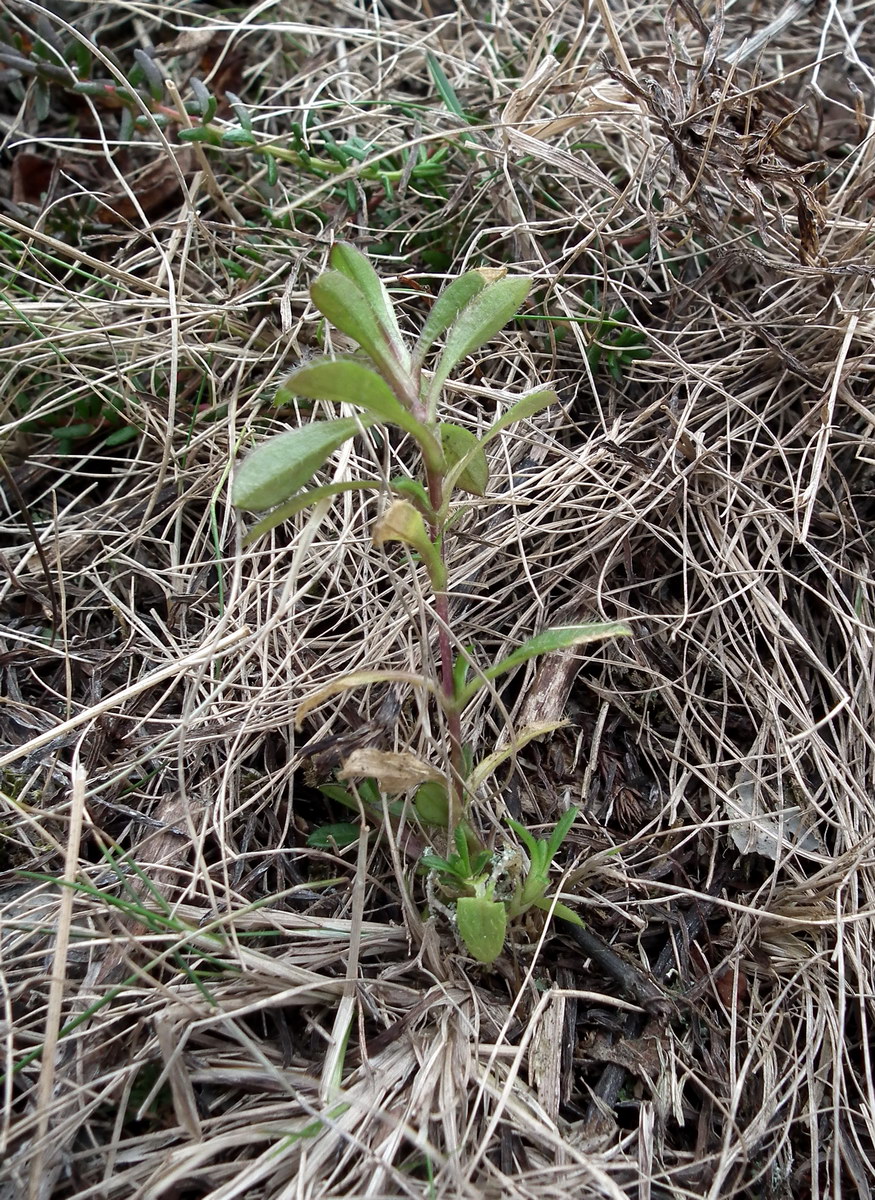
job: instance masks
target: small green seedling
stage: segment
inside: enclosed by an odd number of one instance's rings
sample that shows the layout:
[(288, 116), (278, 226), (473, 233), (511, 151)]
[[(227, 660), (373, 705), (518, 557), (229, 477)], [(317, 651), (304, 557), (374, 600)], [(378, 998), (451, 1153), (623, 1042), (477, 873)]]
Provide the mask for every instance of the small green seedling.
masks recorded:
[(587, 358), (592, 371), (596, 372), (600, 366), (605, 367), (616, 382), (620, 382), (624, 373), (637, 361), (649, 359), (652, 353), (646, 343), (646, 337), (641, 331), (628, 323), (629, 313), (626, 308), (618, 308), (609, 312), (602, 311), (597, 289), (593, 288), (583, 296), (588, 312), (578, 318), (579, 322), (588, 326), (591, 331), (591, 340), (587, 353)]
[(507, 822), (526, 847), (530, 857), (529, 867), (522, 885), (510, 900), (508, 906), (509, 916), (519, 916), (531, 907), (554, 913), (579, 926), (583, 923), (576, 913), (560, 902), (547, 896), (546, 891), (549, 884), (549, 868), (578, 814), (577, 808), (570, 808), (561, 818), (548, 839), (544, 840), (535, 839), (521, 824), (509, 818)]
[(542, 318), (552, 322), (557, 328), (556, 334), (557, 340), (566, 335), (570, 324), (582, 326), (588, 330), (586, 356), (593, 375), (601, 369), (606, 369), (616, 383), (621, 383), (624, 374), (637, 362), (649, 359), (652, 355), (645, 334), (630, 323), (628, 310), (622, 307), (607, 311), (602, 308), (597, 288), (587, 290), (583, 298), (584, 306), (577, 316), (550, 317)]
[[(20, 422), (22, 432), (43, 435), (47, 434), (54, 440), (58, 455), (70, 454), (84, 441), (100, 437), (103, 448), (108, 450), (131, 442), (139, 436), (141, 430), (127, 421), (125, 400), (119, 395), (101, 395), (96, 392), (69, 397), (60, 397), (50, 408), (34, 398), (42, 395), (43, 387), (54, 391), (52, 381), (47, 377), (37, 377), (32, 388), (24, 389), (12, 398), (11, 405)], [(29, 414), (37, 409), (39, 414), (31, 419)], [(0, 239), (0, 244), (5, 250), (4, 239)], [(0, 278), (0, 290), (5, 281)]]
[[(380, 791), (373, 779), (366, 778), (356, 787), (356, 794), (339, 784), (320, 784), (319, 791), (328, 799), (377, 822), (383, 819), (383, 809)], [(345, 847), (357, 842), (362, 832), (361, 821), (349, 821), (318, 826), (307, 838), (307, 846), (320, 848)], [(399, 818), (403, 816), (404, 806), (400, 801), (388, 805), (388, 812), (390, 816)]]
[(456, 899), (456, 920), (459, 933), (473, 958), (488, 964), (495, 960), (502, 950), (509, 920), (521, 916), (533, 907), (558, 915), (578, 926), (584, 924), (575, 912), (554, 898), (548, 897), (549, 867), (578, 814), (577, 808), (567, 810), (547, 840), (536, 840), (521, 824), (509, 818), (508, 823), (526, 847), (529, 855), (529, 865), (526, 871), (509, 871), (507, 856), (482, 849), (471, 854), (471, 843), (478, 841), (464, 823), (457, 828), (455, 835), (456, 852), (445, 858), (429, 852), (421, 857), (421, 864), (436, 875), (446, 894)]
[[(442, 389), (454, 368), (513, 320), (530, 291), (532, 279), (494, 270), (471, 270), (452, 281), (437, 297), (416, 342), (408, 344), (386, 288), (364, 255), (350, 245), (338, 243), (330, 250), (329, 267), (310, 287), (311, 300), (322, 315), (360, 347), (361, 355), (311, 361), (293, 371), (277, 390), (276, 403), (286, 405), (295, 397), (358, 408), (358, 416), (314, 421), (271, 438), (248, 454), (236, 469), (231, 496), (236, 508), (267, 513), (249, 532), (249, 541), (320, 500), (354, 489), (369, 488), (388, 495), (388, 504), (371, 532), (375, 546), (400, 543), (414, 551), (412, 562), (423, 567), (434, 597), (434, 626), (439, 666), (434, 678), (374, 669), (332, 681), (297, 709), (297, 724), (315, 705), (345, 689), (380, 682), (418, 683), (434, 698), (444, 723), (450, 763), (442, 772), (408, 754), (358, 751), (345, 761), (341, 777), (370, 777), (381, 794), (413, 792), (415, 809), (423, 823), (446, 828), (451, 855), (424, 860), (454, 905), (460, 935), (472, 956), (491, 963), (502, 950), (508, 920), (533, 907), (557, 909), (546, 896), (549, 865), (575, 816), (566, 815), (546, 843), (535, 840), (515, 822), (511, 826), (527, 847), (531, 862), (523, 881), (508, 888), (489, 863), (493, 855), (479, 844), (470, 816), (476, 792), (513, 750), (496, 751), (475, 765), (462, 740), (462, 716), (481, 689), (522, 663), (541, 654), (631, 632), (623, 623), (601, 623), (546, 629), (494, 664), (479, 666), (469, 646), (454, 655), (445, 548), (453, 517), (456, 492), (485, 497), (490, 482), (486, 447), (508, 428), (558, 402), (554, 391), (543, 388), (519, 397), (480, 435), (441, 416)], [(313, 477), (337, 449), (375, 424), (396, 429), (408, 436), (417, 447), (422, 466), (420, 479), (366, 479), (311, 486)], [(556, 726), (515, 730), (516, 748)]]
[(455, 915), (458, 932), (470, 954), (479, 961), (487, 964), (493, 962), (502, 951), (506, 935), (508, 916), (506, 905), (494, 897), (496, 882), (488, 869), (493, 855), (486, 849), (477, 850), (472, 857), (469, 845), (469, 830), (461, 823), (454, 832), (456, 851), (445, 858), (431, 853), (424, 854), (421, 860), (422, 866), (435, 873), (447, 897), (455, 901)]

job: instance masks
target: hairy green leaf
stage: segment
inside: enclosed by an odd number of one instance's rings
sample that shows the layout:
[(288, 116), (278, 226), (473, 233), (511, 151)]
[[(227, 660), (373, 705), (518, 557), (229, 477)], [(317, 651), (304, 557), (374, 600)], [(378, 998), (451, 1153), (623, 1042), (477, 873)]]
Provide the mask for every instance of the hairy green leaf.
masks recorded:
[(358, 284), (339, 271), (330, 269), (318, 277), (310, 287), (311, 299), (320, 312), (339, 330), (355, 340), (384, 374), (389, 378), (398, 378), (399, 365), (391, 342)]
[(507, 276), (491, 283), (478, 293), (460, 313), (447, 335), (445, 345), (429, 388), (429, 403), (433, 407), (449, 373), (459, 362), (488, 341), (508, 323), (517, 312), (528, 294), (533, 280), (525, 276)]
[(579, 810), (571, 806), (563, 815), (557, 823), (546, 842), (546, 863), (550, 863), (560, 847), (579, 814)]
[(124, 444), (136, 438), (141, 431), (134, 426), (130, 425), (126, 425), (119, 429), (108, 435), (104, 442), (104, 446), (109, 448)]
[(415, 362), (421, 363), (436, 340), (441, 337), (456, 319), (459, 314), (475, 296), (486, 287), (486, 281), (479, 271), (471, 270), (458, 277), (442, 290), (432, 306), (417, 343), (414, 354)]
[(334, 845), (341, 849), (357, 842), (361, 835), (361, 827), (358, 823), (344, 822), (322, 826), (312, 831), (307, 838), (307, 845), (311, 847), (330, 848)]
[[(228, 135), (233, 131), (228, 131), (224, 134), (220, 134), (211, 127), (202, 125), (184, 129), (180, 129), (177, 136), (179, 141), (185, 143), (207, 143), (213, 145), (219, 145), (223, 140), (227, 142), (231, 140)], [(249, 145), (255, 139), (250, 139)], [(241, 139), (235, 139), (235, 143)]]
[(457, 655), (453, 662), (452, 670), (453, 684), (453, 692), (454, 696), (458, 696), (463, 688), (469, 672), (471, 659), (473, 658), (474, 648), (472, 644), (468, 644), (463, 647), (464, 652)]
[(519, 421), (527, 418), (559, 402), (557, 394), (551, 389), (545, 389), (526, 395), (517, 401), (499, 418), (492, 424), (480, 440), (480, 444), (484, 446), (506, 428)]
[[(257, 144), (257, 140), (254, 134), (248, 130), (240, 128), (233, 127), (224, 130), (221, 136), (221, 140), (224, 144), (232, 146), (251, 146)], [(182, 133), (191, 132), (183, 129)]]
[[(484, 849), (475, 854), (470, 861), (469, 879), (477, 879), (486, 869), (492, 856), (488, 849)], [(458, 828), (462, 830), (469, 847), (469, 851), (481, 843), (479, 839), (463, 821)]]
[(498, 901), (477, 897), (464, 897), (457, 900), (456, 913), (458, 930), (467, 949), (476, 960), (485, 964), (490, 964), (496, 960), (502, 951), (506, 934), (507, 922), (507, 913), (504, 905)]
[(156, 62), (143, 49), (135, 48), (132, 54), (143, 71), (147, 84), (152, 99), (159, 102), (163, 100), (165, 95), (165, 78), (164, 74)]
[(348, 789), (337, 784), (324, 784), (319, 786), (319, 791), (328, 798), (358, 812), (359, 806), (358, 802)]
[(453, 838), (458, 858), (466, 875), (470, 875), (471, 871), (470, 854), (470, 850), (467, 835), (461, 823), (454, 829)]
[(333, 246), (329, 256), (331, 266), (355, 284), (364, 296), (387, 340), (394, 348), (396, 356), (405, 368), (409, 368), (409, 358), (391, 299), (382, 281), (366, 256), (349, 243), (339, 242)]
[(372, 540), (375, 546), (382, 546), (387, 542), (396, 541), (409, 545), (418, 553), (427, 568), (432, 586), (435, 590), (442, 590), (446, 581), (446, 569), (436, 546), (429, 536), (420, 510), (403, 497), (394, 500), (386, 511), (375, 524), (372, 531)]
[(575, 626), (559, 627), (548, 629), (528, 640), (504, 659), (484, 670), (479, 678), (473, 679), (467, 684), (460, 698), (460, 703), (464, 705), (474, 696), (486, 680), (493, 680), (522, 663), (539, 655), (616, 636), (630, 636), (632, 631), (628, 625), (618, 622), (612, 622)]
[(439, 469), (443, 458), (441, 449), (431, 431), (402, 406), (382, 376), (360, 363), (350, 359), (326, 360), (306, 364), (294, 371), (279, 385), (274, 403), (285, 404), (294, 395), (335, 403), (346, 403), (358, 405), (385, 423), (397, 426), (414, 437), (420, 446), (429, 465)]
[(449, 474), (464, 490), (479, 496), (484, 496), (488, 487), (489, 475), (488, 464), (480, 443), (475, 435), (465, 428), (452, 423), (439, 423), (438, 428), (447, 465), (451, 468), (459, 464), (460, 468), (457, 475), (451, 470)]
[(405, 498), (415, 505), (428, 520), (434, 520), (434, 515), (427, 492), (420, 481), (404, 476), (396, 476), (389, 481), (389, 487), (392, 492)]
[(532, 906), (549, 913), (552, 909), (553, 916), (561, 918), (578, 927), (585, 928), (585, 924), (578, 914), (561, 902), (545, 896), (532, 901)]
[(356, 434), (363, 425), (373, 423), (373, 418), (344, 418), (336, 420), (313, 423), (272, 437), (252, 451), (242, 462), (237, 470), (232, 490), (233, 506), (249, 511), (263, 511), (286, 500), (306, 484), (315, 472), (322, 466), (333, 451)]
[(286, 404), (294, 396), (337, 403), (357, 404), (387, 423), (396, 424), (410, 431), (423, 428), (401, 405), (383, 378), (372, 370), (358, 362), (340, 359), (319, 361), (302, 366), (286, 377), (277, 389), (275, 404)]
[(225, 90), (225, 97), (233, 110), (242, 130), (250, 134), (252, 133), (252, 121), (247, 108), (239, 97), (231, 91)]
[(422, 854), (419, 861), (420, 865), (430, 870), (439, 871), (445, 873), (452, 873), (452, 865), (448, 860), (433, 853), (427, 852)]
[[(216, 113), (217, 101), (211, 94), (201, 80), (193, 76), (188, 80), (196, 102), (198, 113), (205, 125), (211, 122)], [(161, 99), (160, 95), (156, 99)]]
[(243, 546), (249, 545), (263, 535), (306, 508), (324, 499), (347, 492), (357, 490), (372, 490), (379, 491), (383, 486), (379, 478), (330, 484), (310, 489), (297, 495), (285, 503), (273, 509), (250, 529), (243, 539)]
[(436, 781), (428, 781), (417, 788), (414, 800), (414, 807), (418, 816), (424, 823), (444, 827), (448, 825), (449, 805), (449, 800), (446, 786)]
[(536, 848), (538, 842), (526, 827), (512, 818), (506, 818), (508, 826), (514, 831), (526, 847), (531, 859), (536, 852)]

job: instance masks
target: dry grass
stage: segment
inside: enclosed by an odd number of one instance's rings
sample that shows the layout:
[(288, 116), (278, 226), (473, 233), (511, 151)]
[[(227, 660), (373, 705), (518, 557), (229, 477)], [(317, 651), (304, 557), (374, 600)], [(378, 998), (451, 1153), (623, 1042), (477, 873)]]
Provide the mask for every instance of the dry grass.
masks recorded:
[[(4, 179), (0, 335), (6, 503), (2, 513), (2, 1101), (0, 1191), (3, 1200), (350, 1197), (868, 1197), (875, 1172), (875, 1081), (872, 1068), (875, 781), (872, 200), (875, 76), (857, 45), (874, 5), (608, 2), (457, 6), (427, 0), (256, 5), (245, 11), (171, 2), (53, 5), (129, 69), (133, 47), (152, 47), (184, 99), (192, 72), (249, 103), (258, 135), (282, 150), (296, 121), (323, 159), (325, 134), (366, 143), (365, 163), (323, 178), (286, 157), (271, 183), (264, 157), (241, 150), (176, 152), (153, 130), (118, 148), (118, 110), (3, 74)], [(564, 402), (495, 449), (491, 499), (464, 516), (450, 550), (457, 636), (487, 662), (548, 622), (572, 615), (629, 620), (635, 638), (515, 676), (499, 696), (483, 695), (468, 734), (481, 757), (536, 711), (565, 706), (571, 727), (521, 754), (504, 793), (483, 795), (476, 820), (488, 832), (510, 808), (535, 826), (577, 801), (584, 811), (569, 840), (565, 891), (618, 961), (550, 929), (524, 928), (493, 971), (467, 961), (442, 918), (422, 923), (423, 892), (405, 848), (379, 829), (341, 853), (306, 847), (310, 830), (339, 816), (311, 786), (304, 743), (361, 732), (387, 698), (381, 689), (338, 695), (294, 732), (293, 709), (339, 673), (375, 665), (418, 671), (431, 655), (420, 587), (400, 562), (372, 550), (367, 533), (382, 498), (351, 492), (246, 549), (225, 489), (239, 447), (306, 415), (270, 410), (271, 381), (319, 343), (306, 290), (336, 236), (368, 247), (415, 328), (443, 277), (471, 265), (506, 265), (538, 278), (529, 316), (468, 365), (450, 393), (457, 419), (482, 429), (500, 397), (552, 379)], [(643, 335), (651, 355), (612, 373), (589, 367), (593, 286), (603, 307)], [(441, 730), (415, 690), (405, 691), (390, 743), (442, 762)], [(335, 477), (409, 466), (405, 446), (360, 442), (331, 462)], [(448, 112), (426, 63), (433, 52), (473, 126)], [(35, 29), (37, 4), (10, 0), (10, 26)], [(369, 165), (399, 163), (390, 200)], [(64, 433), (98, 397), (92, 432)], [(130, 443), (105, 444), (120, 422), (137, 428)]]

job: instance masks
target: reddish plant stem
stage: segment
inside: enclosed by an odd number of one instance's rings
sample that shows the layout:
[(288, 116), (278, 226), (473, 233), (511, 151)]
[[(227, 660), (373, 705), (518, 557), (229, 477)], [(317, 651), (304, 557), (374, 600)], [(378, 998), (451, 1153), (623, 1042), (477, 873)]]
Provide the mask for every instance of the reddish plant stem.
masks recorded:
[[(433, 580), (438, 637), (442, 706), (446, 720), (450, 754), (451, 778), (448, 793), (448, 835), (450, 849), (454, 843), (455, 832), (463, 816), (463, 788), (464, 762), (462, 750), (461, 717), (456, 700), (453, 673), (453, 657), (449, 629), (449, 599), (445, 584), (446, 572), (444, 568), (444, 578), (439, 587), (439, 581)], [(440, 513), (443, 506), (443, 478), (439, 473), (427, 469), (427, 480), (430, 503), (435, 514)], [(430, 530), (433, 541), (438, 545), (441, 562), (445, 569), (442, 529), (436, 520), (430, 523)]]
[(451, 847), (453, 843), (455, 831), (462, 818), (463, 784), (464, 767), (462, 750), (461, 719), (456, 702), (452, 666), (452, 649), (446, 624), (448, 617), (448, 597), (446, 592), (438, 592), (435, 597), (435, 609), (439, 624), (439, 642), (441, 665), (441, 681), (450, 751), (452, 777), (449, 792), (448, 829)]

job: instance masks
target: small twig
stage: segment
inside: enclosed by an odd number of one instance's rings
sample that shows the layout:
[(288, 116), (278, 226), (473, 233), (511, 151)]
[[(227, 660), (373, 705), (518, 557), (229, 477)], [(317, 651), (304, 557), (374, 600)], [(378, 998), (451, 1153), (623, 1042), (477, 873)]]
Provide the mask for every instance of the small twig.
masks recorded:
[[(592, 1098), (586, 1112), (585, 1127), (595, 1125), (605, 1112), (613, 1110), (628, 1073), (627, 1068), (617, 1063), (608, 1063), (603, 1070), (592, 1090)], [(568, 930), (579, 944), (591, 943), (602, 949), (589, 951), (590, 955), (626, 988), (633, 982), (631, 973), (640, 974), (594, 935), (572, 926)], [(675, 942), (673, 932), (669, 937), (658, 958), (653, 971), (654, 980), (664, 979), (676, 963)], [(646, 1026), (647, 1019), (639, 1013), (628, 1013), (625, 1018), (622, 1031), (617, 1037), (625, 1041), (639, 1037)], [(705, 917), (701, 906), (682, 917), (687, 940), (695, 937), (704, 929)], [(657, 988), (670, 1012), (674, 1010), (674, 1006), (659, 986), (645, 976), (639, 975), (649, 989)], [(642, 1006), (656, 1016), (660, 1015), (642, 999)], [(585, 939), (579, 938), (578, 934), (585, 934)]]
[(609, 975), (618, 982), (625, 993), (636, 1001), (651, 1015), (665, 1019), (673, 1013), (675, 1007), (662, 988), (639, 968), (614, 951), (605, 941), (590, 931), (559, 918), (557, 924), (573, 941)]

